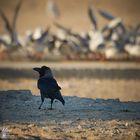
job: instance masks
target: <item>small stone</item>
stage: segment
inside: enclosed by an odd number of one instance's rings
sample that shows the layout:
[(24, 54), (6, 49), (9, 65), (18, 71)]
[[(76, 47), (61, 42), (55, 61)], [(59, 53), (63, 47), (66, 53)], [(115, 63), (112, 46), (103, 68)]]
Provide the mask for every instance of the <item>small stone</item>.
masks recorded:
[(29, 127), (34, 127), (35, 125), (34, 124), (30, 124), (30, 125), (27, 126)]
[(64, 121), (59, 124), (63, 125), (67, 125), (72, 123), (72, 121)]
[(125, 126), (128, 127), (129, 123), (127, 122), (126, 121)]
[(42, 126), (42, 129), (47, 130), (50, 128), (48, 126), (44, 126), (43, 128)]
[(78, 121), (82, 119), (78, 118), (76, 120)]
[(80, 125), (78, 125), (78, 129), (82, 129), (82, 126)]
[(93, 104), (89, 104), (89, 107), (93, 106), (91, 105)]

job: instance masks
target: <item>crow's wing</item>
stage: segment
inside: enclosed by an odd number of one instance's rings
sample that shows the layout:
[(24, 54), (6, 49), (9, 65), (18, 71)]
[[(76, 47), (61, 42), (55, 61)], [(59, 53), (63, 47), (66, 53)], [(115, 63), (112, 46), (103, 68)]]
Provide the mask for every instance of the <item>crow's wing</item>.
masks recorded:
[(43, 92), (55, 92), (61, 90), (61, 88), (58, 84), (56, 80), (53, 78), (49, 78), (43, 77), (45, 78), (40, 78), (38, 81), (38, 88)]

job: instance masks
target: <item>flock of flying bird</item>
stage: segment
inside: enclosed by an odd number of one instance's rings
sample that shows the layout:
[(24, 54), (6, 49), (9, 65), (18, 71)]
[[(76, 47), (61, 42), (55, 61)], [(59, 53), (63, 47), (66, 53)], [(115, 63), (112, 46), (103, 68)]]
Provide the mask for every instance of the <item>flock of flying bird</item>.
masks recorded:
[[(88, 15), (90, 20), (92, 24), (92, 29), (88, 32), (78, 33), (73, 31), (73, 30), (63, 26), (58, 23), (54, 23), (58, 30), (58, 32), (54, 33), (50, 31), (50, 26), (45, 30), (38, 28), (33, 31), (28, 31), (24, 39), (20, 37), (17, 33), (16, 28), (16, 22), (17, 18), (22, 2), (21, 0), (15, 8), (15, 12), (12, 24), (11, 26), (6, 16), (2, 10), (0, 10), (0, 15), (4, 22), (5, 28), (8, 34), (6, 35), (0, 35), (0, 52), (5, 51), (10, 51), (14, 50), (15, 52), (22, 53), (27, 57), (38, 60), (44, 60), (48, 58), (48, 56), (54, 57), (56, 56), (60, 56), (67, 59), (89, 59), (93, 60), (98, 59), (115, 59), (119, 60), (135, 58), (140, 58), (140, 23), (135, 27), (126, 27), (123, 21), (120, 17), (116, 17), (112, 15), (108, 12), (104, 10), (100, 10), (96, 11), (91, 5), (88, 9)], [(95, 12), (97, 12), (104, 18), (108, 20), (107, 24), (101, 28), (99, 28), (97, 18)]]

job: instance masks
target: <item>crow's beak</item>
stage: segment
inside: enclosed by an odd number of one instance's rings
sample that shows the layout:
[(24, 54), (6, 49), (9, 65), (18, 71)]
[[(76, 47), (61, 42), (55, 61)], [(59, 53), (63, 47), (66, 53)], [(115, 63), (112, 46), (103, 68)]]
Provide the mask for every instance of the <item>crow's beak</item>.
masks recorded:
[(40, 72), (41, 68), (39, 68), (36, 67), (32, 69), (36, 71), (39, 72)]

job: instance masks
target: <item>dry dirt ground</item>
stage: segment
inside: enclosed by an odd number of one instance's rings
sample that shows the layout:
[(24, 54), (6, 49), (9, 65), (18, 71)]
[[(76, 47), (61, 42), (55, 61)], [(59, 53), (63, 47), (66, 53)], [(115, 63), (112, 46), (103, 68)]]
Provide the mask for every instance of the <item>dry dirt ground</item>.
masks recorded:
[[(37, 139), (64, 140), (82, 140), (92, 140), (109, 139), (136, 140), (140, 139), (140, 79), (134, 77), (139, 76), (134, 74), (129, 80), (128, 76), (124, 78), (101, 78), (86, 77), (78, 78), (77, 76), (67, 77), (56, 76), (57, 80), (59, 84), (62, 88), (62, 93), (67, 104), (64, 106), (58, 101), (54, 102), (53, 106), (53, 110), (49, 110), (50, 104), (50, 100), (46, 99), (43, 105), (41, 110), (38, 110), (38, 107), (41, 102), (39, 92), (36, 85), (36, 80), (38, 75), (32, 78), (19, 78), (21, 77), (12, 78), (12, 74), (9, 79), (1, 74), (0, 85), (0, 138), (4, 138), (6, 133), (6, 139)], [(77, 66), (79, 65), (79, 69), (75, 72), (80, 72), (80, 69), (92, 67), (92, 69), (97, 68), (103, 69), (107, 66), (107, 69), (125, 69), (125, 68), (130, 69), (130, 75), (133, 69), (139, 69), (139, 64), (129, 64), (125, 65), (107, 64), (105, 65), (101, 64), (97, 64), (91, 65), (90, 63), (87, 65), (74, 64)], [(25, 65), (29, 68), (33, 67), (38, 64), (31, 64), (29, 65), (25, 64), (21, 65), (19, 63), (8, 65), (1, 64), (0, 68), (8, 68), (8, 66), (13, 68), (17, 67), (21, 68), (25, 68)], [(64, 66), (70, 69), (75, 65), (73, 64), (66, 65), (62, 64), (57, 64), (53, 65), (48, 65), (58, 70), (59, 68)], [(4, 72), (1, 69), (0, 72)]]
[(83, 139), (87, 139), (91, 140), (96, 139), (122, 139), (131, 140), (140, 138), (140, 102), (121, 102), (117, 99), (110, 99), (106, 100), (100, 99), (82, 98), (75, 96), (65, 96), (66, 105), (63, 107), (59, 101), (54, 103), (53, 110), (49, 110), (50, 105), (50, 101), (46, 100), (41, 110), (37, 110), (40, 103), (40, 96), (33, 96), (30, 91), (26, 90), (12, 90), (10, 91), (0, 91), (0, 122), (1, 136), (3, 139), (4, 135), (3, 129), (6, 129), (6, 137), (10, 139), (50, 139), (54, 140), (55, 139), (59, 140), (63, 139), (67, 140), (76, 139), (78, 140)]

